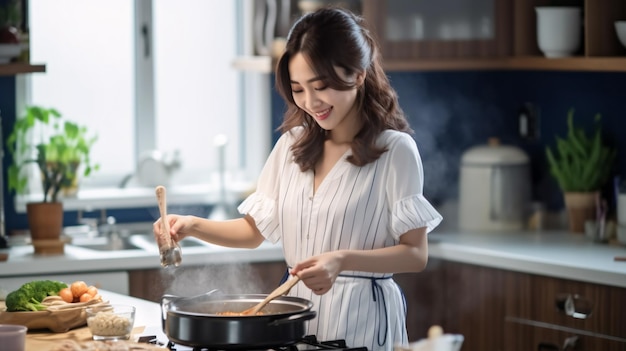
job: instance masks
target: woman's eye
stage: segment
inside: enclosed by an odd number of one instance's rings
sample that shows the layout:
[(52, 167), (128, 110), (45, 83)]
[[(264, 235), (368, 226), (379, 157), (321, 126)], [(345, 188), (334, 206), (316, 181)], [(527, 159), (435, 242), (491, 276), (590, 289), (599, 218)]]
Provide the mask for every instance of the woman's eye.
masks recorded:
[(324, 86), (316, 88), (315, 89), (316, 91), (320, 91), (324, 90), (329, 86), (325, 85)]
[(304, 90), (300, 90), (292, 89), (292, 93), (295, 94), (302, 93), (303, 91)]

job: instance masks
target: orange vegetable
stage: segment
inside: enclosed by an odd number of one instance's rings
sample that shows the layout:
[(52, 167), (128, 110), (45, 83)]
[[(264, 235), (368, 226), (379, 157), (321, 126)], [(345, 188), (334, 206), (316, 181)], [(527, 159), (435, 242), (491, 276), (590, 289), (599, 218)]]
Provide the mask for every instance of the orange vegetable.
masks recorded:
[(81, 295), (79, 299), (79, 302), (87, 302), (91, 300), (94, 297), (87, 293), (85, 293)]
[(65, 302), (72, 303), (74, 299), (73, 294), (70, 288), (68, 287), (69, 288), (64, 288), (60, 290), (58, 294)]
[(87, 284), (83, 281), (74, 281), (70, 286), (73, 296), (75, 299), (79, 299), (83, 294), (87, 292), (88, 288)]
[(93, 286), (89, 286), (87, 290), (87, 293), (93, 297), (94, 297), (98, 294), (98, 290), (95, 286), (91, 285)]

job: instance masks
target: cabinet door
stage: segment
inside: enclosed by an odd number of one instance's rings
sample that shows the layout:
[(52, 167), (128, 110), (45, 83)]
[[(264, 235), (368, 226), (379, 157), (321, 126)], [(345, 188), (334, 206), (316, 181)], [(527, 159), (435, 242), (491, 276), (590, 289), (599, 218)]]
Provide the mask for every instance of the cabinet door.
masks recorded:
[(573, 329), (564, 329), (557, 326), (540, 323), (533, 325), (508, 321), (505, 328), (506, 340), (504, 349), (512, 351), (566, 351), (570, 350), (583, 351), (622, 351), (626, 350), (626, 342), (591, 334), (587, 332)]
[(385, 60), (400, 60), (424, 58), (480, 58), (509, 56), (512, 52), (512, 0), (478, 0), (474, 1), (456, 0), (420, 1), (387, 0), (383, 1), (371, 0), (363, 0), (363, 15), (368, 21), (377, 35)]
[(395, 274), (394, 279), (398, 284), (402, 290), (407, 301), (407, 329), (409, 341), (416, 341), (427, 337), (428, 329), (433, 325), (439, 325), (447, 330), (447, 323), (445, 319), (447, 306), (445, 296), (446, 291), (445, 282), (445, 261), (430, 258), (427, 266), (424, 271), (417, 273), (411, 273)]
[(446, 291), (445, 295), (446, 315), (444, 329), (448, 332), (463, 335), (465, 339), (463, 345), (463, 350), (502, 350), (504, 329), (503, 325), (506, 295), (504, 289), (505, 271), (484, 267), (452, 262), (446, 262)]
[(519, 273), (517, 277), (517, 297), (512, 303), (507, 305), (507, 316), (517, 317), (530, 320), (612, 336), (626, 338), (624, 326), (626, 325), (626, 315), (623, 308), (623, 304), (626, 299), (626, 289), (541, 276), (523, 274)]

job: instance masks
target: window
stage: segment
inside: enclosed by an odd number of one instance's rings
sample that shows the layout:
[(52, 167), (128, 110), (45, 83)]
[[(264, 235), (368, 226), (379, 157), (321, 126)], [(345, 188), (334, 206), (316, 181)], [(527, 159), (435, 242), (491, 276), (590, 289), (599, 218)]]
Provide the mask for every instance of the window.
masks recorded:
[(269, 150), (271, 132), (268, 103), (252, 95), (250, 84), (271, 88), (267, 77), (235, 70), (231, 64), (237, 55), (245, 54), (243, 25), (247, 20), (247, 1), (161, 0), (95, 0), (86, 2), (81, 0), (30, 0), (30, 28), (31, 62), (47, 64), (47, 73), (28, 75), (25, 79), (25, 103), (54, 107), (66, 118), (87, 126), (99, 136), (91, 156), (100, 166), (100, 170), (83, 180), (77, 199), (64, 199), (64, 204), (80, 209), (98, 205), (98, 198), (107, 197), (106, 206), (116, 207), (139, 206), (143, 201), (128, 201), (147, 194), (150, 206), (154, 204), (154, 191), (137, 172), (146, 156), (158, 151), (171, 159), (178, 157), (181, 166), (171, 171), (169, 190), (191, 193), (213, 193), (218, 179), (218, 151), (214, 142), (222, 134), (228, 141), (224, 149), (225, 168), (232, 183), (251, 184)]

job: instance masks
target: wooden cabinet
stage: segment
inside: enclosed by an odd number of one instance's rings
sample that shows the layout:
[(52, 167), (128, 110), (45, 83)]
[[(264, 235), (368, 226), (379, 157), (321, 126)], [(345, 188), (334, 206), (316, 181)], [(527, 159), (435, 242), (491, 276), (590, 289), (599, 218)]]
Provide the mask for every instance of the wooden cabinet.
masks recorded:
[[(626, 299), (626, 289), (615, 287), (516, 272), (435, 259), (430, 259), (426, 275), (415, 274), (414, 286), (421, 286), (411, 295), (407, 295), (408, 304), (417, 306), (425, 320), (412, 324), (414, 330), (425, 331), (431, 324), (440, 324), (446, 332), (462, 334), (465, 338), (463, 350), (503, 350), (512, 351), (583, 350), (626, 351), (626, 316), (623, 304)], [(436, 276), (442, 280), (432, 280)]]
[(508, 274), (505, 289), (507, 293), (507, 306), (505, 320), (505, 341), (510, 345), (515, 345), (514, 350), (551, 350), (551, 347), (556, 347), (560, 350), (567, 344), (571, 344), (571, 350), (626, 350), (626, 315), (623, 308), (623, 301), (626, 301), (626, 289), (621, 288), (548, 277), (511, 272)]
[[(614, 27), (614, 21), (626, 19), (626, 3), (622, 0), (567, 0), (569, 4), (579, 6), (583, 9), (583, 34), (581, 50), (577, 55), (565, 58), (545, 58), (538, 49), (535, 7), (550, 4), (551, 0), (449, 0), (435, 1), (375, 0), (344, 1), (326, 0), (317, 3), (337, 4), (346, 6), (351, 10), (361, 14), (371, 27), (380, 44), (386, 71), (439, 70), (555, 70), (588, 71), (617, 71), (626, 72), (626, 49), (619, 42)], [(258, 69), (259, 60), (238, 59), (234, 64), (241, 69)], [(271, 60), (264, 60), (262, 71), (272, 72)], [(292, 22), (301, 14), (293, 11)]]
[(614, 21), (626, 18), (626, 2), (619, 0), (570, 0), (569, 4), (579, 6), (583, 9), (583, 34), (581, 50), (577, 56), (559, 59), (549, 59), (544, 57), (539, 50), (537, 43), (535, 7), (550, 4), (550, 0), (484, 0), (472, 1), (448, 0), (437, 2), (417, 2), (397, 0), (363, 0), (363, 15), (373, 26), (381, 45), (386, 68), (392, 70), (483, 69), (536, 69), (561, 70), (626, 71), (626, 49), (620, 44), (614, 29)]
[[(580, 350), (626, 351), (626, 315), (624, 308), (626, 289), (589, 283), (528, 274), (431, 258), (426, 269), (419, 273), (396, 274), (394, 278), (403, 291), (407, 301), (407, 326), (410, 342), (425, 338), (429, 327), (439, 324), (447, 332), (465, 336), (462, 350), (521, 351)], [(270, 292), (278, 285), (286, 270), (284, 262), (268, 262), (249, 264), (227, 264), (178, 268), (175, 272), (162, 269), (137, 270), (129, 272), (130, 295), (156, 302), (166, 293), (182, 296), (193, 296), (217, 288), (230, 293)]]
[[(620, 0), (605, 0), (601, 2), (589, 0), (571, 0), (570, 4), (580, 6), (583, 10), (583, 35), (581, 51), (577, 56), (561, 59), (546, 59), (540, 52), (537, 44), (535, 7), (551, 3), (546, 0), (506, 0), (492, 1), (486, 0), (472, 1), (470, 6), (466, 1), (445, 0), (446, 6), (442, 3), (416, 2), (393, 0), (380, 1), (364, 0), (363, 15), (373, 24), (381, 45), (387, 69), (414, 69), (464, 68), (469, 69), (482, 68), (519, 69), (626, 70), (626, 48), (621, 46), (614, 29), (614, 21), (626, 18), (626, 3)], [(399, 33), (410, 33), (398, 38), (392, 30), (400, 25)], [(417, 20), (422, 29), (415, 30)], [(436, 24), (427, 25), (429, 21)]]
[(375, 31), (386, 62), (400, 62), (404, 60), (478, 58), (511, 57), (513, 44), (511, 41), (512, 5), (511, 1), (476, 0), (470, 1), (461, 0), (421, 1), (386, 0), (387, 1), (363, 0), (363, 14)]

